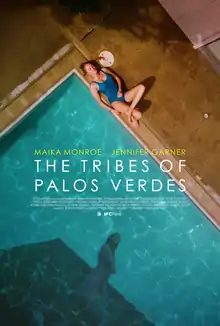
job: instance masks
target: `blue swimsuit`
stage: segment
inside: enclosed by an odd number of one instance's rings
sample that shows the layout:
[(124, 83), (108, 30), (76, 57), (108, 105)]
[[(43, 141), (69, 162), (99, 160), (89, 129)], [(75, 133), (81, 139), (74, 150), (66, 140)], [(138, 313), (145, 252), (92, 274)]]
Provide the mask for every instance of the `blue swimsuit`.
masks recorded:
[(117, 96), (118, 90), (118, 86), (116, 82), (112, 76), (102, 70), (102, 71), (106, 76), (106, 77), (105, 81), (101, 82), (94, 81), (96, 82), (93, 83), (96, 83), (99, 87), (99, 92), (105, 95), (108, 99), (110, 103), (111, 104), (116, 101), (125, 102), (124, 94), (120, 97)]

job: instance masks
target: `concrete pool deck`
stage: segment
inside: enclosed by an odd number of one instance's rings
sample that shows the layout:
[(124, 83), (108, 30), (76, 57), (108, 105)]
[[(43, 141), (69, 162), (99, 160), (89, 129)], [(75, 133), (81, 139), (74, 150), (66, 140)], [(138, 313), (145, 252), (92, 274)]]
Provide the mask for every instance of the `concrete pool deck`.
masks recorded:
[[(128, 87), (132, 86), (145, 80), (150, 89), (146, 96), (148, 109), (144, 112), (141, 127), (137, 134), (139, 140), (149, 148), (186, 148), (187, 172), (190, 177), (188, 185), (190, 193), (213, 218), (220, 226), (219, 196), (220, 192), (220, 180), (216, 177), (220, 162), (220, 92), (220, 80), (215, 74), (209, 64), (192, 46), (162, 8), (156, 1), (150, 0), (144, 8), (142, 1), (137, 1), (135, 5), (130, 3), (126, 5), (126, 12), (122, 3), (117, 5), (117, 10), (113, 8), (111, 15), (89, 33), (92, 24), (87, 16), (77, 15), (70, 26), (61, 29), (64, 36), (61, 43), (69, 39), (80, 51), (75, 49), (55, 66), (5, 109), (0, 111), (0, 132), (5, 129), (27, 111), (29, 107), (62, 78), (74, 68), (78, 68), (79, 64), (87, 58), (95, 58), (101, 50), (108, 49), (114, 53), (116, 59), (114, 67), (117, 73), (123, 77)], [(207, 111), (210, 115), (208, 120), (204, 119), (203, 116)], [(59, 43), (55, 43), (57, 48)]]
[(22, 0), (20, 2), (20, 7), (15, 5), (11, 7), (4, 7), (5, 3), (1, 5), (0, 16), (1, 27), (0, 28), (0, 38), (1, 42), (0, 57), (1, 82), (0, 91), (0, 101), (6, 96), (18, 85), (27, 79), (27, 78), (56, 52), (63, 46), (65, 45), (67, 41), (56, 22), (51, 19), (50, 14), (50, 10), (44, 6), (33, 8), (26, 6), (22, 6)]

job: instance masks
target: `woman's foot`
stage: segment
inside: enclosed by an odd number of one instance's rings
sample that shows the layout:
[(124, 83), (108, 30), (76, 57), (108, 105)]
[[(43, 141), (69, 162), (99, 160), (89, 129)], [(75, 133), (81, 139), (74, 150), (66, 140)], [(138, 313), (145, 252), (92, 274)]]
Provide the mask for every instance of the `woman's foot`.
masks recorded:
[(132, 117), (132, 121), (129, 123), (133, 126), (132, 127), (136, 129), (139, 128), (139, 121), (133, 118)]

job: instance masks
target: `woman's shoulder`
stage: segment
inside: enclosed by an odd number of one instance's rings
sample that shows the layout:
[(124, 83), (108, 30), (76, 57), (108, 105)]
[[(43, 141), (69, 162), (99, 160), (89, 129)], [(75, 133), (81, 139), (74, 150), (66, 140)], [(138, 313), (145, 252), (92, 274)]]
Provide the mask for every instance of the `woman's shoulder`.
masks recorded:
[(90, 90), (98, 90), (99, 88), (98, 84), (94, 81), (93, 80), (90, 84)]
[(107, 72), (108, 74), (110, 70), (107, 68), (104, 67), (100, 70), (103, 72)]

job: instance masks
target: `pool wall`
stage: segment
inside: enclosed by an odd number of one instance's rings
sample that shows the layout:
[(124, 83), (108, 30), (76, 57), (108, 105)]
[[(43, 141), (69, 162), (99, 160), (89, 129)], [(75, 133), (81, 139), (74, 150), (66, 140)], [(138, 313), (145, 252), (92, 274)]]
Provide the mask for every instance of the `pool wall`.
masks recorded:
[[(23, 94), (0, 113), (0, 138), (5, 136), (19, 123), (46, 97), (69, 77), (73, 74), (76, 74), (87, 87), (89, 85), (78, 70), (72, 67), (79, 67), (80, 63), (86, 59), (84, 57), (79, 51), (74, 49), (63, 59), (56, 64), (51, 70), (47, 72)], [(181, 174), (178, 170), (177, 161), (175, 157), (171, 155), (165, 155), (161, 156), (152, 156), (159, 163), (163, 160), (170, 160), (173, 164), (173, 172), (168, 174), (176, 181), (183, 179), (187, 182), (185, 184), (187, 189), (186, 193), (190, 198), (203, 212), (218, 229), (220, 229), (220, 213), (219, 196), (203, 184), (201, 180), (196, 180), (187, 169), (182, 169)], [(164, 145), (153, 131), (147, 126), (141, 123), (139, 130), (132, 130), (124, 118), (115, 115), (115, 117), (132, 135), (141, 145), (144, 148), (150, 152), (154, 149), (160, 150), (170, 147)]]

